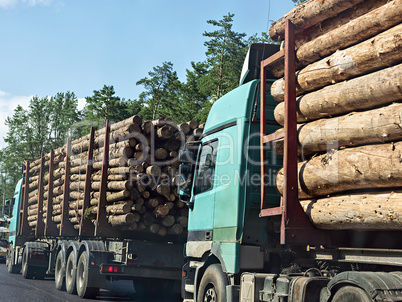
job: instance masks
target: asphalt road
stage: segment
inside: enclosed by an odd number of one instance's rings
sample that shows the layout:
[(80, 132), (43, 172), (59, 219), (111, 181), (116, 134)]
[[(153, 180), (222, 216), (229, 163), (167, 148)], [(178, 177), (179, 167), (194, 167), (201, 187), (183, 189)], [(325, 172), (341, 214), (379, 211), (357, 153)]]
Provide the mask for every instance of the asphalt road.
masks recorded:
[[(86, 301), (76, 295), (71, 295), (64, 291), (59, 291), (55, 289), (53, 277), (46, 277), (45, 280), (24, 279), (21, 274), (12, 274), (8, 273), (6, 265), (4, 263), (0, 263), (0, 301), (15, 302), (45, 302), (68, 301)], [(135, 296), (135, 292), (132, 281), (126, 280), (122, 280), (114, 282), (107, 282), (107, 289), (101, 289), (100, 293), (95, 300), (98, 301), (124, 301), (151, 302), (147, 299), (140, 299)], [(162, 299), (154, 302), (164, 301)]]

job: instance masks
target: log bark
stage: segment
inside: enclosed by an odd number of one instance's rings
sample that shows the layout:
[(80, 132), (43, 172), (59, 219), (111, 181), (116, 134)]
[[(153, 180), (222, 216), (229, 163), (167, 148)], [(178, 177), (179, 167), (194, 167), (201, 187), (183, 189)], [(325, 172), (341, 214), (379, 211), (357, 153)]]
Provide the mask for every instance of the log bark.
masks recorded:
[[(326, 151), (332, 149), (340, 149), (344, 147), (350, 147), (367, 144), (378, 143), (402, 140), (402, 103), (396, 103), (388, 106), (367, 111), (350, 113), (350, 114), (338, 117), (318, 120), (302, 125), (298, 125), (298, 143), (299, 155), (306, 156), (318, 152)], [(284, 140), (282, 139), (274, 143), (275, 150), (279, 155), (283, 155), (283, 148)], [(283, 131), (282, 127), (279, 131)]]
[(160, 167), (156, 165), (151, 165), (153, 166), (149, 166), (146, 170), (146, 172), (148, 175), (155, 176), (160, 176), (161, 174), (161, 169)]
[[(130, 190), (132, 186), (130, 181), (126, 180), (124, 181), (109, 181), (107, 184), (107, 189), (113, 191)], [(92, 191), (93, 190), (99, 190), (100, 188), (100, 182), (95, 182), (94, 180), (91, 184)], [(83, 183), (85, 187), (85, 182), (83, 182)]]
[[(335, 29), (332, 31), (322, 35), (313, 40), (302, 45), (296, 50), (296, 70), (300, 69), (333, 53), (337, 50), (343, 49), (366, 40), (400, 23), (402, 12), (402, 0), (393, 0), (382, 6)], [(283, 60), (270, 66), (270, 70), (276, 78), (284, 76)]]
[(173, 226), (168, 229), (168, 233), (171, 234), (175, 235), (179, 235), (183, 234), (184, 230), (183, 226), (182, 226), (179, 224), (174, 224)]
[(198, 126), (198, 122), (196, 120), (192, 120), (188, 122), (187, 122), (191, 129), (193, 130), (197, 128)]
[(187, 123), (182, 123), (178, 125), (179, 130), (186, 134), (188, 134), (191, 130), (190, 125)]
[(166, 149), (162, 148), (158, 148), (157, 150), (156, 148), (154, 155), (155, 159), (159, 160), (163, 160), (167, 158), (168, 154)]
[[(402, 142), (372, 145), (368, 145), (331, 152), (318, 156), (314, 157), (307, 161), (298, 164), (299, 183), (298, 188), (299, 199), (306, 199), (352, 190), (362, 189), (389, 188), (400, 186), (402, 179)], [(281, 195), (283, 194), (283, 169), (277, 173), (276, 184), (277, 188)]]
[(108, 217), (108, 221), (113, 227), (117, 227), (119, 226), (132, 224), (134, 221), (134, 215), (131, 213), (126, 213), (128, 214), (120, 215), (112, 215)]
[(325, 198), (301, 201), (301, 204), (308, 217), (316, 228), (328, 230), (362, 230), (366, 231), (391, 230), (399, 231), (402, 226), (402, 190), (388, 192), (377, 192), (360, 193), (336, 196)]
[[(302, 123), (324, 117), (340, 115), (357, 110), (369, 109), (377, 106), (389, 104), (389, 103), (402, 100), (402, 64), (400, 64), (344, 82), (328, 86), (320, 90), (303, 95), (297, 99), (297, 119), (298, 123)], [(274, 112), (275, 118), (278, 123), (284, 125), (284, 102), (277, 104)]]
[(295, 37), (295, 44), (296, 48), (297, 48), (306, 43), (341, 26), (381, 6), (386, 4), (390, 0), (365, 0), (348, 9), (333, 17), (325, 20), (296, 34)]
[[(309, 91), (317, 90), (325, 86), (369, 73), (379, 69), (399, 64), (402, 60), (402, 37), (400, 33), (402, 32), (402, 24), (400, 24), (370, 39), (348, 48), (344, 50), (337, 51), (332, 55), (310, 65), (296, 73), (296, 92), (298, 96)], [(284, 79), (282, 78), (273, 83), (271, 87), (271, 95), (275, 100), (280, 101), (284, 99)]]
[(320, 0), (311, 0), (298, 5), (292, 10), (287, 13), (280, 19), (272, 24), (269, 30), (270, 37), (275, 41), (279, 41), (284, 40), (285, 32), (285, 21), (288, 19), (296, 26), (296, 33), (315, 25), (340, 13), (352, 7), (363, 0), (328, 0), (324, 1)]
[(114, 193), (107, 195), (106, 199), (107, 199), (108, 202), (113, 202), (123, 200), (129, 197), (130, 195), (130, 191), (128, 190), (122, 190), (122, 191)]

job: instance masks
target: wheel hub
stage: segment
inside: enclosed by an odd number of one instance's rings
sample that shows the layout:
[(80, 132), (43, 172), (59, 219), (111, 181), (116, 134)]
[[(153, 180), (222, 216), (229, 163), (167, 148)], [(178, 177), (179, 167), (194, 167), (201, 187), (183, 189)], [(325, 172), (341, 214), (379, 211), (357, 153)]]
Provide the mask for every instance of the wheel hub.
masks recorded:
[(217, 300), (217, 295), (214, 287), (209, 287), (211, 288), (208, 288), (205, 294), (204, 302), (216, 302)]

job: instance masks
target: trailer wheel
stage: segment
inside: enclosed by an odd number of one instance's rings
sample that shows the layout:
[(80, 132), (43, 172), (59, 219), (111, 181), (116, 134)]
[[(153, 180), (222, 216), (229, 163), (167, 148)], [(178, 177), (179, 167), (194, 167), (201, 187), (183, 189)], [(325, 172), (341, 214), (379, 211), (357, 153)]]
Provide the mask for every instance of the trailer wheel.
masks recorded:
[(341, 288), (335, 293), (335, 294), (332, 300), (332, 302), (371, 302), (373, 301), (367, 294), (364, 290), (358, 287), (352, 286), (345, 286)]
[(29, 266), (28, 263), (29, 253), (29, 249), (27, 248), (25, 248), (23, 252), (22, 263), (22, 274), (23, 278), (28, 279), (32, 279), (34, 275), (34, 272), (32, 266)]
[(76, 254), (73, 250), (69, 255), (66, 266), (65, 280), (66, 284), (66, 291), (71, 294), (75, 294), (77, 293), (76, 288), (76, 273), (77, 269), (76, 264)]
[(201, 280), (199, 289), (198, 294), (197, 301), (207, 302), (211, 301), (218, 302), (222, 302), (226, 301), (226, 287), (228, 283), (225, 275), (223, 272), (220, 264), (211, 264), (206, 270)]
[(9, 273), (16, 274), (20, 272), (21, 268), (21, 266), (19, 265), (14, 265), (13, 263), (14, 255), (14, 251), (12, 245), (10, 245), (6, 255), (6, 265)]
[(65, 282), (65, 261), (63, 253), (60, 251), (57, 255), (56, 259), (55, 268), (55, 285), (56, 289), (60, 291), (64, 291), (66, 289)]
[(85, 251), (84, 251), (79, 258), (77, 267), (77, 271), (76, 282), (77, 292), (80, 297), (87, 298), (94, 298), (99, 292), (99, 288), (89, 287), (88, 286), (89, 276), (87, 256), (87, 252)]

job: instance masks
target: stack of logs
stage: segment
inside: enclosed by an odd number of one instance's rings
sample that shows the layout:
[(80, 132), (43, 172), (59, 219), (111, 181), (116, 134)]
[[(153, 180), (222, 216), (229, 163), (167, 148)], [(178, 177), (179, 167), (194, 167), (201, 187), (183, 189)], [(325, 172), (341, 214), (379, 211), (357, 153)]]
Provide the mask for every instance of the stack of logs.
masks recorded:
[[(306, 213), (316, 227), (325, 229), (400, 230), (402, 226), (402, 112), (402, 0), (310, 0), (297, 7), (271, 26), (270, 35), (276, 42), (284, 39), (284, 21), (289, 18), (295, 26), (296, 60), (296, 74), (299, 172), (299, 198)], [(275, 110), (275, 118), (279, 124), (284, 125), (284, 97), (283, 62), (272, 64), (271, 72), (279, 79), (271, 87), (271, 94), (279, 103)], [(282, 195), (283, 189), (283, 170), (277, 174), (277, 188)], [(274, 147), (278, 153), (283, 153), (283, 141), (279, 140)]]
[[(126, 231), (132, 233), (134, 237), (136, 232), (149, 232), (163, 236), (168, 234), (175, 235), (185, 235), (187, 226), (188, 208), (178, 198), (177, 190), (178, 152), (185, 142), (197, 140), (202, 134), (203, 126), (194, 121), (176, 125), (166, 118), (143, 122), (141, 116), (135, 116), (111, 125), (107, 171), (106, 214), (109, 225), (119, 232)], [(94, 132), (92, 168), (90, 190), (90, 206), (83, 214), (82, 207), (83, 203), (88, 156), (90, 145), (90, 135), (82, 137), (71, 142), (71, 156), (66, 156), (66, 145), (54, 151), (53, 175), (49, 175), (50, 153), (44, 155), (43, 188), (39, 186), (39, 175), (42, 158), (30, 162), (29, 177), (28, 223), (33, 232), (37, 224), (38, 200), (39, 194), (43, 194), (43, 222), (49, 214), (59, 230), (62, 219), (62, 210), (64, 197), (66, 165), (69, 165), (69, 180), (68, 215), (74, 229), (78, 230), (82, 219), (88, 219), (95, 225), (100, 195), (103, 156), (106, 127)], [(53, 190), (49, 196), (49, 177), (53, 178)], [(46, 213), (47, 204), (50, 200), (52, 204), (52, 213)]]

